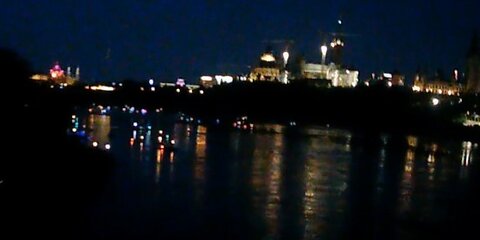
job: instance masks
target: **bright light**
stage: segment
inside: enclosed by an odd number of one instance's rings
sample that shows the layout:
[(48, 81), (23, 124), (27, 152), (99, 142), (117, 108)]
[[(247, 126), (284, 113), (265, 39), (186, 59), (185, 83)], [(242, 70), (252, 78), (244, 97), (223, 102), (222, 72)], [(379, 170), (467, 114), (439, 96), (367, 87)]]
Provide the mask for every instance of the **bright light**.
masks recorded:
[(390, 81), (388, 81), (387, 85), (388, 83), (388, 87), (392, 87), (392, 82)]
[(214, 79), (210, 76), (202, 76), (199, 78), (203, 81), (211, 81)]
[(225, 77), (221, 80), (226, 83), (231, 83), (233, 81), (233, 77), (231, 76), (223, 76)]
[(217, 84), (225, 83), (229, 83), (233, 82), (233, 77), (231, 76), (227, 76), (217, 75), (216, 74), (215, 79), (217, 82)]
[(275, 57), (271, 54), (270, 53), (266, 53), (261, 56), (261, 61), (269, 62), (273, 62), (275, 61)]
[(98, 142), (94, 141), (92, 144), (93, 147), (98, 147)]
[(200, 94), (204, 94), (204, 90), (200, 90), (199, 92)]
[(110, 150), (111, 149), (111, 145), (108, 143), (106, 144), (104, 145), (106, 146), (104, 146), (106, 150)]
[(176, 90), (177, 93), (180, 93), (180, 89), (178, 87)]
[(151, 91), (155, 92), (154, 91), (156, 90), (155, 87), (151, 87)]
[(342, 20), (339, 19), (338, 22), (338, 24), (342, 25), (340, 24), (342, 24)]
[(133, 122), (133, 127), (137, 127), (138, 125), (138, 123), (137, 122)]
[(64, 72), (61, 68), (57, 62), (51, 70), (50, 68), (50, 72), (51, 78), (60, 78), (64, 77)]
[(185, 86), (185, 80), (180, 78), (178, 80), (177, 78), (176, 85), (181, 87)]
[(152, 79), (149, 80), (149, 85), (153, 85), (154, 84), (154, 80)]
[(173, 139), (170, 141), (171, 145), (175, 145), (175, 140)]
[(191, 94), (193, 93), (193, 90), (191, 89), (190, 88), (188, 92)]
[(94, 91), (114, 91), (115, 89), (114, 87), (110, 86), (100, 85), (96, 85), (98, 86), (90, 86), (90, 89)]
[(440, 102), (438, 98), (432, 98), (432, 102), (433, 106), (437, 106)]
[(388, 78), (392, 78), (393, 77), (391, 73), (385, 73), (384, 72), (383, 77)]
[(35, 80), (39, 80), (48, 81), (48, 76), (46, 75), (36, 74), (30, 77), (32, 78), (30, 79)]
[(413, 86), (412, 89), (414, 91), (419, 92), (421, 90), (419, 86)]
[(284, 65), (285, 64), (287, 64), (289, 57), (289, 53), (287, 51), (283, 52)]
[(72, 132), (74, 133), (78, 131), (77, 130), (76, 128), (72, 128)]
[(323, 56), (325, 56), (328, 50), (328, 47), (326, 45), (322, 45), (321, 48), (321, 52)]

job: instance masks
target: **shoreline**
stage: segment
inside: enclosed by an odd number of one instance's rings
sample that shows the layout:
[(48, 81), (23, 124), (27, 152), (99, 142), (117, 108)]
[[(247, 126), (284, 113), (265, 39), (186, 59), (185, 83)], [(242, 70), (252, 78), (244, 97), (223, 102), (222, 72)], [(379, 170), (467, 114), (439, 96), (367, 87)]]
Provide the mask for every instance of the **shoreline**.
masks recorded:
[[(443, 96), (414, 93), (405, 88), (361, 87), (351, 89), (339, 88), (316, 88), (300, 85), (287, 85), (272, 83), (237, 83), (204, 90), (205, 94), (182, 89), (179, 94), (176, 87), (164, 87), (155, 92), (141, 91), (136, 87), (126, 88), (111, 92), (86, 91), (81, 87), (72, 87), (61, 90), (39, 85), (31, 86), (28, 100), (29, 104), (48, 107), (63, 106), (72, 108), (78, 106), (88, 106), (93, 103), (112, 106), (135, 106), (153, 110), (161, 107), (163, 111), (173, 113), (181, 112), (207, 121), (219, 118), (230, 121), (242, 116), (248, 116), (253, 122), (266, 123), (277, 123), (287, 125), (291, 121), (303, 125), (331, 126), (337, 128), (363, 132), (381, 132), (425, 135), (446, 138), (464, 138), (480, 141), (480, 127), (467, 127), (460, 124), (458, 117), (469, 109), (479, 110), (480, 96)], [(432, 106), (431, 98), (439, 98), (442, 103), (438, 106)]]

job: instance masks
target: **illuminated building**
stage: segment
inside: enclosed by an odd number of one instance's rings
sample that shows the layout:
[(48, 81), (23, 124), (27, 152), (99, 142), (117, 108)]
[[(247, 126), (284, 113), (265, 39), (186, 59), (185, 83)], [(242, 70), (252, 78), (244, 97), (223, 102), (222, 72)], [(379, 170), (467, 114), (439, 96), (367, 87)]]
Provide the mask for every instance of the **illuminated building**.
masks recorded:
[(231, 83), (234, 81), (234, 77), (229, 75), (217, 75), (213, 76), (201, 76), (200, 79), (200, 86), (205, 87), (203, 88), (208, 88), (212, 87), (216, 85), (227, 84)]
[(405, 76), (401, 74), (398, 71), (394, 71), (392, 75), (392, 76), (391, 80), (392, 86), (404, 86), (405, 80)]
[(185, 80), (181, 78), (178, 78), (175, 84), (176, 86), (180, 87), (184, 87), (185, 85)]
[(467, 80), (466, 92), (473, 93), (480, 93), (480, 49), (478, 45), (478, 38), (476, 34), (475, 34), (472, 40), (472, 41), (467, 57), (467, 70), (466, 74)]
[(215, 85), (215, 81), (213, 81), (213, 77), (209, 76), (201, 76), (200, 79), (200, 86), (204, 87), (205, 88), (210, 88), (214, 86)]
[(34, 74), (30, 79), (37, 81), (47, 81), (49, 80), (49, 76), (45, 74)]
[(79, 80), (80, 71), (79, 67), (76, 68), (75, 75), (71, 75), (71, 69), (69, 66), (67, 69), (66, 75), (64, 71), (60, 66), (58, 62), (54, 64), (54, 66), (49, 70), (49, 75), (43, 74), (37, 74), (33, 75), (30, 79), (37, 81), (51, 81), (57, 84), (64, 84), (69, 85), (73, 84)]
[(280, 78), (280, 68), (270, 48), (269, 48), (261, 55), (259, 65), (251, 71), (251, 72), (248, 78), (251, 81), (278, 81)]
[(308, 63), (302, 63), (301, 71), (303, 79), (323, 79), (331, 82), (331, 86), (336, 87), (354, 87), (357, 85), (359, 72), (354, 70), (344, 69), (333, 63), (328, 65)]
[(61, 68), (58, 62), (50, 69), (50, 76), (52, 80), (56, 81), (60, 81), (60, 79), (65, 78), (64, 72)]
[(324, 44), (325, 45), (320, 46), (320, 50), (322, 57), (321, 64), (307, 63), (305, 61), (301, 61), (300, 66), (300, 74), (296, 76), (299, 79), (307, 80), (307, 84), (311, 80), (317, 82), (315, 85), (326, 85), (324, 84), (317, 84), (321, 81), (326, 82), (329, 86), (336, 87), (355, 87), (358, 83), (358, 79), (359, 71), (348, 69), (342, 66), (342, 54), (345, 43), (342, 37), (344, 35), (341, 31), (343, 23), (341, 19), (338, 22), (338, 29), (330, 43), (331, 53), (331, 63), (326, 65), (326, 55), (328, 50), (328, 46)]
[(462, 88), (461, 85), (455, 82), (448, 82), (437, 79), (433, 81), (428, 81), (425, 76), (423, 76), (419, 74), (418, 73), (415, 77), (414, 81), (414, 85), (412, 88), (413, 91), (419, 92), (423, 92), (439, 94), (446, 95), (458, 95), (462, 92)]
[(77, 66), (75, 73), (75, 76), (74, 77), (76, 81), (79, 81), (80, 79), (80, 67)]

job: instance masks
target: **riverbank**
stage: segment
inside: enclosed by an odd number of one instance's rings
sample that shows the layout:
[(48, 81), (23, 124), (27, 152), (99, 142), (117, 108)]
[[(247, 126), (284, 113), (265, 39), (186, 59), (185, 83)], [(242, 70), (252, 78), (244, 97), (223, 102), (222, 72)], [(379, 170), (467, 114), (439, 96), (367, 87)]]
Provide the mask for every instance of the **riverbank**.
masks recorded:
[[(92, 103), (115, 106), (136, 106), (152, 110), (159, 109), (170, 112), (184, 112), (197, 118), (213, 120), (217, 118), (231, 120), (241, 116), (248, 116), (252, 122), (273, 122), (283, 124), (294, 122), (298, 124), (313, 124), (323, 126), (330, 126), (360, 131), (387, 132), (473, 139), (480, 137), (480, 127), (466, 127), (462, 125), (462, 117), (467, 112), (480, 112), (480, 96), (443, 96), (413, 92), (406, 88), (370, 87), (361, 87), (352, 89), (338, 88), (316, 88), (298, 84), (287, 85), (266, 82), (262, 83), (235, 83), (211, 88), (192, 91), (185, 88), (168, 87), (158, 88), (154, 91), (142, 90), (140, 85), (125, 87), (111, 92), (89, 91), (81, 87), (73, 87), (62, 89), (52, 89), (48, 86), (33, 86), (30, 101), (36, 103), (51, 99), (48, 101), (74, 106), (88, 106)], [(437, 104), (432, 103), (433, 99), (439, 100)]]

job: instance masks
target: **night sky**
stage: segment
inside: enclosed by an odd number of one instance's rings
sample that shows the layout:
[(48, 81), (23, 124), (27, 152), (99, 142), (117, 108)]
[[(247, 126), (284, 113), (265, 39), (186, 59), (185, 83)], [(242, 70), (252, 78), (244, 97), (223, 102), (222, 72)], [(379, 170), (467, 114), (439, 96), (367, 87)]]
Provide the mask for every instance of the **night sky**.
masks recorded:
[(321, 58), (319, 48), (323, 40), (322, 32), (335, 32), (337, 20), (341, 14), (344, 24), (344, 32), (348, 33), (344, 58), (346, 63), (360, 70), (360, 78), (364, 80), (371, 71), (390, 71), (397, 69), (406, 74), (409, 79), (419, 66), (431, 72), (439, 68), (448, 73), (455, 67), (464, 69), (466, 53), (474, 30), (480, 30), (480, 0), (401, 0), (397, 1), (379, 0), (279, 0), (275, 1), (209, 0), (162, 0), (67, 1), (26, 0), (2, 0), (0, 11), (0, 47), (11, 48), (30, 61), (35, 71), (46, 72), (56, 60), (65, 68), (69, 65), (81, 67), (82, 79), (86, 81), (120, 80), (126, 78), (133, 78), (146, 81), (150, 77), (164, 81), (173, 81), (178, 77), (183, 77), (194, 83), (200, 75), (220, 73), (233, 73), (248, 72), (250, 66), (255, 64), (259, 55), (270, 42), (276, 52), (283, 51), (285, 44), (276, 40), (287, 39), (295, 41), (291, 48), (292, 54), (301, 53), (310, 61), (319, 62)]

